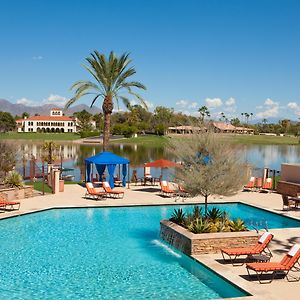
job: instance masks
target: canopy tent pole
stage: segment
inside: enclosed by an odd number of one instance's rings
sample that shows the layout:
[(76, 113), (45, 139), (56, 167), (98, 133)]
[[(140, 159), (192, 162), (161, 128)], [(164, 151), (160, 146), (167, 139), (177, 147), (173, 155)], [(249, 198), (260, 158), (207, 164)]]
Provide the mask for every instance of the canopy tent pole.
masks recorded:
[(87, 182), (87, 164), (85, 161), (85, 182)]
[(128, 171), (127, 178), (128, 176), (127, 180), (128, 179), (127, 183), (128, 181), (128, 187), (126, 188), (130, 189), (130, 181), (129, 177), (130, 171), (130, 166), (128, 163)]

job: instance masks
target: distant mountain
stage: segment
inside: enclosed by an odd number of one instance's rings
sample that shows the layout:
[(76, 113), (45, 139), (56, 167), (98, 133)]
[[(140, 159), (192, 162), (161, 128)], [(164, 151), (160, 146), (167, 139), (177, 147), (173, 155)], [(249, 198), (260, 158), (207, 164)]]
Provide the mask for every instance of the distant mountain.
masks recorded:
[[(12, 114), (13, 116), (17, 115), (21, 115), (24, 111), (28, 113), (32, 116), (36, 114), (36, 113), (40, 115), (49, 115), (52, 108), (59, 108), (59, 106), (51, 104), (46, 104), (39, 106), (29, 106), (21, 104), (16, 104), (12, 103), (9, 101), (4, 99), (0, 99), (0, 111), (8, 112)], [(76, 112), (84, 110), (84, 109), (92, 114), (95, 114), (101, 112), (101, 109), (97, 107), (90, 108), (90, 107), (84, 104), (78, 104), (80, 105), (75, 105), (70, 107), (65, 113), (67, 115), (71, 115), (75, 112)]]

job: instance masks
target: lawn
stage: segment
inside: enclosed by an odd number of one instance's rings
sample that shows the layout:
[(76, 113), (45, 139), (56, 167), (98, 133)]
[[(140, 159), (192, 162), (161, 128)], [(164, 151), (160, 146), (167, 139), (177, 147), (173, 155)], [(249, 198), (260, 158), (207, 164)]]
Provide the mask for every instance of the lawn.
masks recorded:
[(299, 139), (295, 137), (283, 136), (276, 136), (254, 135), (239, 135), (223, 134), (222, 137), (225, 141), (236, 144), (249, 144), (276, 145), (299, 145)]
[[(42, 192), (42, 185), (43, 185), (42, 181), (37, 181), (33, 183), (34, 190), (41, 192)], [(44, 189), (45, 193), (52, 193), (52, 189), (45, 183), (44, 185)], [(28, 182), (30, 183), (25, 183), (28, 185), (32, 185), (32, 182)]]
[(7, 140), (5, 139), (14, 140), (12, 139), (19, 140), (69, 140), (73, 140), (80, 139), (80, 135), (73, 133), (26, 133), (11, 132), (7, 133), (0, 133), (0, 140)]

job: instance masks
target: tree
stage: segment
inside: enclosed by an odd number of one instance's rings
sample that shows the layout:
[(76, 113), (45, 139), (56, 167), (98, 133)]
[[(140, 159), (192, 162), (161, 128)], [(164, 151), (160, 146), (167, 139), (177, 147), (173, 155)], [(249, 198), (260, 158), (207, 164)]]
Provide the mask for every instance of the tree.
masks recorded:
[(118, 104), (121, 99), (127, 108), (130, 104), (129, 99), (120, 92), (125, 91), (140, 101), (144, 107), (147, 107), (146, 103), (139, 94), (133, 92), (132, 88), (136, 88), (146, 90), (145, 86), (139, 82), (135, 81), (128, 81), (128, 79), (136, 73), (135, 69), (129, 66), (131, 59), (129, 59), (129, 54), (125, 53), (120, 57), (117, 57), (112, 51), (107, 59), (104, 54), (100, 54), (97, 50), (89, 56), (86, 59), (90, 66), (84, 66), (95, 79), (96, 83), (89, 81), (79, 81), (74, 83), (71, 89), (75, 90), (75, 95), (66, 104), (65, 109), (66, 109), (83, 96), (93, 94), (94, 97), (91, 103), (91, 108), (99, 97), (103, 99), (102, 108), (104, 115), (103, 149), (103, 151), (107, 151), (109, 142), (111, 117), (114, 107), (114, 99)]
[(52, 164), (57, 157), (58, 156), (59, 146), (52, 141), (48, 142), (45, 142), (42, 147), (43, 152), (42, 157), (42, 159), (46, 161), (48, 164)]
[(75, 114), (72, 115), (77, 118), (77, 125), (79, 126), (80, 132), (91, 131), (92, 129), (91, 120), (92, 122), (92, 114), (85, 110), (81, 110), (83, 111), (73, 113)]
[(205, 106), (203, 106), (199, 108), (198, 111), (200, 114), (200, 119), (201, 123), (203, 123), (205, 119), (206, 115), (208, 117), (210, 117), (210, 113), (207, 107)]
[(15, 120), (11, 114), (7, 112), (1, 112), (0, 110), (0, 132), (6, 132), (14, 130), (16, 128), (16, 124)]
[(16, 152), (15, 147), (14, 147), (11, 145), (4, 142), (0, 141), (0, 182), (2, 182), (7, 174), (9, 172), (13, 170), (15, 166), (16, 162)]
[(241, 125), (241, 123), (239, 119), (238, 118), (234, 118), (230, 120), (230, 122), (233, 126), (237, 126), (236, 127)]
[(154, 122), (153, 126), (155, 129), (156, 133), (160, 135), (164, 135), (167, 129), (170, 125), (170, 123), (174, 114), (174, 109), (161, 106), (157, 106), (154, 111), (153, 122)]
[(227, 196), (232, 195), (239, 191), (246, 182), (246, 166), (241, 163), (237, 158), (238, 156), (233, 148), (223, 144), (214, 132), (193, 133), (191, 139), (186, 139), (184, 143), (180, 140), (171, 140), (170, 149), (178, 161), (183, 162), (183, 166), (176, 171), (175, 176), (175, 180), (182, 183), (184, 188), (190, 192), (192, 196), (196, 196), (200, 195), (204, 197), (205, 201), (205, 210), (207, 213), (208, 197), (214, 194)]
[(23, 118), (21, 119), (29, 118), (30, 114), (29, 116), (29, 113), (25, 112), (23, 112), (21, 116)]

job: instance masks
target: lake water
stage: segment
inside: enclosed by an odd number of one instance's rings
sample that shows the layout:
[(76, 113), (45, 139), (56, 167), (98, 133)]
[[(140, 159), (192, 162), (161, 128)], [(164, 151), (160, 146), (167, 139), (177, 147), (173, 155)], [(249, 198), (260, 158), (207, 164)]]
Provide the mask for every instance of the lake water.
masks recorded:
[[(281, 166), (281, 163), (300, 163), (300, 146), (282, 145), (241, 145), (229, 147), (237, 147), (237, 155), (241, 157), (242, 161), (250, 164), (256, 169), (257, 175), (260, 175), (260, 169), (266, 167), (271, 169), (280, 170)], [(128, 158), (130, 161), (130, 170), (136, 169), (138, 172), (138, 176), (143, 176), (143, 163), (162, 158), (173, 160), (174, 159), (167, 149), (162, 147), (152, 147), (140, 145), (131, 145), (115, 144), (110, 146), (110, 150), (116, 154)], [(102, 151), (102, 145), (84, 145), (73, 143), (67, 143), (65, 144), (61, 144), (61, 152), (63, 159), (63, 166), (66, 167), (74, 168), (75, 179), (78, 180), (84, 177), (84, 159)], [(27, 142), (21, 143), (16, 143), (20, 156), (18, 167), (21, 171), (23, 165), (21, 157), (25, 153), (27, 157), (34, 155), (39, 162), (41, 156), (43, 143), (39, 142)], [(160, 169), (152, 169), (151, 172), (153, 176), (159, 176), (161, 171)], [(168, 170), (164, 170), (164, 175), (168, 177), (171, 175)], [(56, 163), (60, 163), (59, 157)]]

